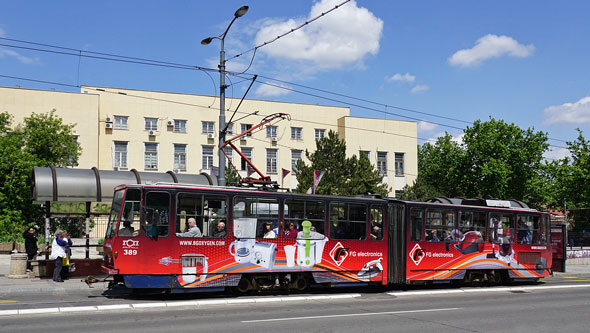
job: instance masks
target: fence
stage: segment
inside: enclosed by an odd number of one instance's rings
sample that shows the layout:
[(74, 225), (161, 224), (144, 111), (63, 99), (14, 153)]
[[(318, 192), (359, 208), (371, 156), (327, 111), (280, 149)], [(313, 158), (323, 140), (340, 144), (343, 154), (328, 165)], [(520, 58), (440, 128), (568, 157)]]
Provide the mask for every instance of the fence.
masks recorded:
[(590, 232), (570, 232), (572, 231), (568, 232), (568, 238), (567, 247), (571, 249), (579, 248), (581, 249), (584, 247), (590, 247)]

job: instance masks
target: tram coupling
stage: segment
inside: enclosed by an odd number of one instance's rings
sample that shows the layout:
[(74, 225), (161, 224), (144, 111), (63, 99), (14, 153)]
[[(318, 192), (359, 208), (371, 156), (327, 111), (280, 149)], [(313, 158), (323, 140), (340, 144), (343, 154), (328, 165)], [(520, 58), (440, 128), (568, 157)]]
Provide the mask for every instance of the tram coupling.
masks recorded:
[(109, 288), (111, 284), (114, 283), (114, 280), (112, 276), (110, 275), (103, 278), (99, 278), (91, 276), (87, 276), (86, 279), (81, 280), (86, 283), (89, 287), (90, 288), (94, 288), (91, 284), (103, 282), (109, 282)]

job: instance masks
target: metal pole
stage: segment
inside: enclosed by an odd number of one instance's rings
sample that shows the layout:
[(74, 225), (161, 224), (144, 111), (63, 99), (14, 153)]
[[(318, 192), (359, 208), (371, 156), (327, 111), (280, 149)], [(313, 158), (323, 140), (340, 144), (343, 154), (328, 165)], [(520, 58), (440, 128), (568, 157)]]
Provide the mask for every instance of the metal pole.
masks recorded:
[(220, 186), (226, 186), (225, 173), (225, 156), (222, 151), (221, 147), (225, 141), (225, 97), (225, 59), (224, 42), (224, 38), (221, 38), (220, 63), (219, 67), (220, 71), (220, 103), (219, 126), (218, 158), (219, 156), (218, 184)]
[(51, 209), (50, 205), (51, 203), (50, 201), (46, 201), (45, 206), (45, 243), (46, 247), (45, 254), (45, 259), (48, 260), (49, 258), (49, 253), (50, 247), (49, 249), (50, 228), (50, 217)]
[(89, 260), (89, 252), (90, 244), (89, 240), (90, 224), (90, 216), (91, 206), (91, 202), (86, 202), (86, 221), (85, 232), (86, 244), (85, 248), (86, 248), (85, 258)]

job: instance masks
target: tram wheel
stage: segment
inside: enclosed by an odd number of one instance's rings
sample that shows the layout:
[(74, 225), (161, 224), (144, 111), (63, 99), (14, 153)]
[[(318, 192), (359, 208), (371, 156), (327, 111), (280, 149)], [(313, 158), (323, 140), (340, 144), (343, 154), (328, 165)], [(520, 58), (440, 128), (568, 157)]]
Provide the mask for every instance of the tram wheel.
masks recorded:
[(241, 293), (245, 293), (249, 290), (251, 285), (249, 280), (248, 278), (242, 277), (239, 282), (236, 288), (237, 291)]
[(306, 290), (309, 286), (309, 282), (306, 276), (299, 276), (296, 281), (295, 284), (295, 286), (298, 291), (302, 291)]

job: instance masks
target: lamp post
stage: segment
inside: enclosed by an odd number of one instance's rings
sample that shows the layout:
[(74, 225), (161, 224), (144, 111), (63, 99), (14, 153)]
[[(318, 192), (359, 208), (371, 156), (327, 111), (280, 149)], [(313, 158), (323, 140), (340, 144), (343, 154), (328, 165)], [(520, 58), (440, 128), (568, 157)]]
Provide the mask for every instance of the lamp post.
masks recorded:
[(225, 84), (225, 61), (224, 40), (228, 31), (236, 19), (244, 15), (248, 10), (249, 6), (242, 6), (234, 13), (234, 17), (225, 30), (220, 36), (208, 37), (201, 41), (202, 46), (210, 44), (213, 39), (219, 39), (221, 44), (220, 53), (220, 62), (219, 66), (220, 76), (220, 103), (219, 126), (219, 130), (218, 155), (219, 161), (218, 184), (220, 186), (226, 186), (225, 173), (225, 156), (220, 148), (220, 147), (225, 141), (225, 129), (226, 125), (225, 118), (225, 90), (227, 87)]

